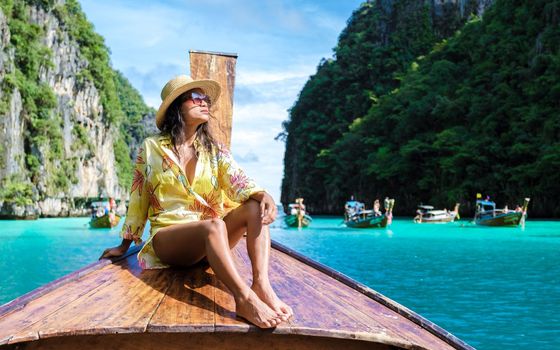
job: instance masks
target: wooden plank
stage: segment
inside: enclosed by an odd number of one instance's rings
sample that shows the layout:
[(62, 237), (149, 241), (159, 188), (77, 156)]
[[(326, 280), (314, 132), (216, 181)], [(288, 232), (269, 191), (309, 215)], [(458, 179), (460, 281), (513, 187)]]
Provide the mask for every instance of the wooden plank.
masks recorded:
[(111, 259), (105, 259), (97, 261), (40, 287), (13, 300), (1, 306), (0, 307), (0, 318), (13, 311), (21, 309), (31, 301), (51, 292), (66, 284), (76, 280), (88, 274), (114, 262), (120, 261), (125, 259), (132, 255), (136, 254), (140, 250), (141, 246), (134, 246), (127, 251), (123, 256)]
[(30, 340), (38, 334), (40, 338), (52, 337), (66, 335), (144, 332), (150, 319), (155, 311), (171, 282), (171, 274), (167, 271), (150, 270), (140, 271), (135, 256), (123, 262), (105, 267), (115, 277), (109, 283), (105, 283), (65, 305), (53, 313), (35, 323), (23, 331), (17, 333), (10, 339), (10, 343), (20, 342), (26, 340)]
[(235, 81), (235, 70), (237, 55), (222, 53), (203, 51), (190, 50), (189, 54), (190, 60), (190, 74), (193, 79), (212, 79), (217, 81), (220, 85), (222, 89), (220, 98), (214, 102), (211, 111), (212, 115), (216, 118), (217, 124), (214, 120), (210, 120), (209, 125), (213, 134), (218, 140), (229, 148), (231, 143), (232, 118), (233, 110), (233, 96)]
[(157, 310), (149, 323), (147, 330), (149, 332), (214, 332), (214, 315), (215, 307), (214, 303), (215, 287), (213, 286), (215, 277), (208, 266), (199, 265), (187, 269), (178, 269), (174, 271), (175, 277), (171, 285)]
[(224, 331), (231, 332), (245, 332), (257, 330), (257, 327), (237, 317), (235, 311), (235, 302), (232, 295), (224, 284), (215, 277), (215, 331), (220, 332)]
[[(117, 277), (112, 274), (107, 272), (108, 268), (104, 266), (102, 269), (91, 271), (88, 275), (83, 275), (76, 279), (62, 285), (58, 288), (31, 298), (23, 304), (14, 308), (8, 313), (3, 315), (0, 319), (0, 344), (6, 344), (14, 334), (26, 329), (42, 319), (59, 310), (68, 304), (106, 283), (111, 283), (115, 281)], [(36, 339), (38, 335), (35, 333), (32, 339)]]
[[(240, 274), (246, 283), (250, 286), (252, 283), (252, 269), (250, 260), (248, 256), (246, 245), (246, 239), (242, 239), (232, 251), (236, 266)], [(271, 284), (279, 297), (284, 300), (289, 299), (285, 293), (287, 291), (281, 287), (277, 280), (273, 270), (273, 266), (270, 266), (269, 274), (271, 279)], [(269, 331), (269, 332), (277, 334), (297, 334), (292, 331), (293, 323), (293, 319), (282, 323), (274, 329)], [(276, 253), (271, 249), (271, 255)], [(255, 327), (252, 324), (251, 327)]]

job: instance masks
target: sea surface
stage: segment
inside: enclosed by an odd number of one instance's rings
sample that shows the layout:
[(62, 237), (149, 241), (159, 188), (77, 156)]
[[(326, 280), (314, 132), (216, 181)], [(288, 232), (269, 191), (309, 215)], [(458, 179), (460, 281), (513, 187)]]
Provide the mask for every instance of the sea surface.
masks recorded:
[[(413, 224), (411, 218), (396, 218), (389, 229), (352, 229), (344, 227), (341, 217), (315, 217), (310, 227), (301, 230), (284, 228), (280, 219), (272, 225), (271, 238), (339, 271), (402, 304), (444, 328), (478, 349), (559, 349), (560, 335), (560, 222), (528, 220), (524, 228), (483, 228), (465, 221), (449, 224)], [(88, 229), (88, 218), (67, 218), (63, 219), (42, 219), (35, 221), (0, 221), (0, 305), (62, 276), (97, 260), (103, 249), (120, 243), (118, 229)]]

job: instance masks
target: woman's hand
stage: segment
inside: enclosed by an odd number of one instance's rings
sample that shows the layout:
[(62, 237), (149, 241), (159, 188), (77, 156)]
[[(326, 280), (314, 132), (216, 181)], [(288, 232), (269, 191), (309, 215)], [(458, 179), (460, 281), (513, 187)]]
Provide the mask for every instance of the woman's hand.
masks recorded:
[(118, 246), (105, 249), (102, 254), (99, 258), (99, 260), (106, 258), (118, 257), (126, 253), (130, 245), (131, 241), (129, 240), (123, 240), (123, 242)]
[(266, 225), (271, 224), (276, 219), (277, 213), (277, 208), (275, 203), (272, 197), (268, 193), (264, 192), (259, 192), (250, 197), (260, 202), (260, 207), (261, 213), (262, 223)]

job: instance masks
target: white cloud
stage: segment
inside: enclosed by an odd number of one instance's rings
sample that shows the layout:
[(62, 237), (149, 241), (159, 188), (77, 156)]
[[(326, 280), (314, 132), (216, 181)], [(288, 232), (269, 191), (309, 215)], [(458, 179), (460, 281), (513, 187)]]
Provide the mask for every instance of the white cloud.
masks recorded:
[(277, 201), (280, 197), (280, 188), (283, 171), (284, 143), (275, 141), (274, 137), (281, 131), (281, 123), (288, 118), (287, 109), (292, 107), (300, 91), (310, 75), (315, 73), (319, 61), (324, 57), (330, 57), (339, 35), (351, 13), (359, 6), (362, 0), (331, 1), (295, 0), (208, 0), (201, 2), (182, 0), (151, 1), (147, 0), (80, 0), (82, 8), (98, 33), (102, 35), (111, 51), (111, 60), (114, 67), (122, 72), (141, 93), (147, 104), (155, 108), (159, 107), (161, 87), (173, 76), (188, 73), (188, 50), (192, 49), (238, 53), (232, 143), (232, 151), (246, 171), (271, 193)]
[(283, 81), (295, 78), (301, 79), (302, 78), (307, 78), (310, 74), (310, 72), (314, 72), (316, 65), (310, 66), (298, 67), (298, 70), (294, 71), (282, 70), (284, 71), (275, 71), (271, 70), (265, 71), (257, 71), (239, 72), (236, 78), (236, 83), (244, 85), (254, 85), (266, 83), (271, 83)]

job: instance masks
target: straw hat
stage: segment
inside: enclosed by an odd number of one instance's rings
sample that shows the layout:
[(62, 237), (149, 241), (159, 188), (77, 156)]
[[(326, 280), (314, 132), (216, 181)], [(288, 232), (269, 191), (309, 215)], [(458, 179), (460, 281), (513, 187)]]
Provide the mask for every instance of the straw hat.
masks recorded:
[(168, 81), (161, 91), (162, 102), (156, 114), (156, 124), (159, 129), (162, 128), (167, 109), (175, 99), (185, 92), (197, 88), (203, 90), (205, 94), (209, 96), (212, 102), (215, 103), (220, 95), (221, 88), (218, 82), (209, 79), (193, 80), (190, 76), (184, 75), (179, 75)]

